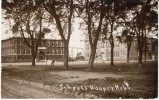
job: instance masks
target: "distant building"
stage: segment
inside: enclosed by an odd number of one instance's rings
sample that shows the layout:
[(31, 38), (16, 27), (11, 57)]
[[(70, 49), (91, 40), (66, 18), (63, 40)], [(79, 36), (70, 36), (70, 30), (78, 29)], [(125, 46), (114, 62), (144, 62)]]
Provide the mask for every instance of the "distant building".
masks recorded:
[[(99, 60), (110, 61), (111, 57), (111, 48), (110, 44), (108, 40), (103, 41), (105, 42), (101, 41), (98, 41), (97, 45), (96, 52), (95, 60)], [(127, 59), (127, 48), (126, 44), (122, 43), (118, 43), (120, 42), (116, 40), (114, 40), (114, 61), (126, 61)], [(155, 60), (157, 59), (158, 51), (157, 44), (156, 46), (153, 51), (152, 48), (152, 41), (155, 41), (153, 40), (157, 41), (157, 39), (150, 39), (148, 40), (149, 44), (148, 46), (149, 46), (148, 50), (146, 54), (147, 54), (147, 59)], [(134, 41), (133, 41), (130, 49), (129, 58), (131, 60), (137, 60), (138, 58), (137, 42), (138, 41), (134, 39)], [(88, 61), (90, 54), (90, 47), (89, 42), (85, 42), (85, 57)], [(143, 54), (143, 58), (144, 60), (144, 56)]]
[[(31, 48), (28, 47), (25, 43), (23, 38), (17, 37), (12, 37), (14, 38), (5, 39), (7, 40), (2, 40), (1, 53), (2, 58), (2, 62), (7, 62), (24, 61), (31, 61), (32, 58), (31, 53)], [(36, 60), (53, 60), (51, 59), (58, 60), (63, 60), (63, 44), (62, 40), (55, 40), (49, 39), (46, 39), (42, 40), (38, 48), (37, 57), (36, 55)], [(30, 44), (31, 42), (30, 38), (27, 38), (27, 41), (30, 41)]]

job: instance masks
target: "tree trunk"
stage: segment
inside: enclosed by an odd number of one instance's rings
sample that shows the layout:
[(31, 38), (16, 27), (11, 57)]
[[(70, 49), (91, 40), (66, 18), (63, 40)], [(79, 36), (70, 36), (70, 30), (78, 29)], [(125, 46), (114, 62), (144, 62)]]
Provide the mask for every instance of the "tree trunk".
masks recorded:
[(69, 68), (68, 63), (69, 53), (68, 46), (68, 42), (64, 42), (64, 58), (63, 56), (64, 60), (64, 66), (67, 70)]
[(147, 48), (147, 42), (146, 37), (146, 33), (145, 33), (144, 46), (144, 62), (146, 62), (146, 58)]
[(139, 58), (138, 63), (142, 65), (142, 48), (139, 48)]
[(127, 46), (127, 62), (129, 62), (129, 57), (130, 47), (132, 46), (128, 45)]
[(35, 66), (35, 57), (36, 59), (35, 55), (32, 55), (32, 66)]
[(144, 52), (144, 62), (146, 62), (146, 56), (147, 58), (146, 53), (146, 49)]
[(113, 21), (112, 19), (111, 30), (110, 37), (109, 41), (111, 46), (111, 55), (110, 66), (114, 66), (114, 61), (113, 63), (114, 59), (114, 53), (113, 55), (114, 51), (114, 46), (113, 33), (114, 26), (113, 25)]
[(32, 66), (35, 66), (35, 62), (36, 56), (35, 52), (34, 47), (31, 48), (32, 58)]
[(94, 68), (94, 66), (93, 66), (96, 52), (96, 47), (94, 45), (92, 48), (91, 46), (91, 51), (89, 59), (89, 64), (87, 68), (89, 70), (95, 69)]
[(114, 51), (114, 43), (115, 42), (111, 43), (111, 58), (110, 65), (113, 66), (114, 66), (114, 61), (113, 63), (114, 59), (114, 53), (113, 55)]

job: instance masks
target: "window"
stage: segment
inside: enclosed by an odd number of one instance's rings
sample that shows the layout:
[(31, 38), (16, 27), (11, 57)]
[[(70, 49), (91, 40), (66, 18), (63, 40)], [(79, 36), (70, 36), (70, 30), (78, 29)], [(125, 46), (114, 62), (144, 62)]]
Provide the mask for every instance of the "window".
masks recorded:
[(113, 55), (115, 58), (115, 52), (114, 50)]
[(10, 49), (10, 54), (12, 54), (12, 49)]
[(51, 54), (54, 54), (54, 50), (50, 50)]
[(17, 44), (20, 45), (21, 45), (21, 43), (20, 39), (17, 39)]
[(56, 51), (57, 55), (59, 53), (57, 48)]
[(50, 41), (48, 41), (48, 48), (50, 45)]
[(50, 54), (50, 50), (48, 49), (47, 53)]
[(11, 50), (9, 48), (9, 56), (11, 54)]
[(1, 52), (2, 55), (4, 55), (3, 50)]
[(6, 51), (4, 49), (3, 51), (4, 55), (6, 55)]
[(123, 55), (125, 55), (125, 51), (123, 51)]
[(87, 49), (89, 49), (89, 45), (86, 45)]
[(63, 42), (61, 40), (60, 44), (61, 42), (61, 47), (63, 47)]
[(12, 46), (14, 42), (14, 40), (10, 40), (9, 45)]
[(61, 50), (59, 48), (58, 52), (59, 56), (61, 54)]
[(22, 51), (22, 55), (23, 54), (27, 53), (25, 51), (27, 50), (23, 49)]
[(100, 45), (102, 46), (99, 47), (103, 48), (102, 45), (102, 41)]
[(20, 46), (22, 44), (22, 40), (20, 39), (19, 38), (20, 42)]
[(55, 48), (54, 54), (56, 55), (57, 53)]
[(21, 49), (18, 49), (17, 52), (17, 54), (21, 54)]
[(54, 54), (54, 50), (51, 50), (51, 54)]
[(54, 42), (53, 40), (51, 46), (54, 47)]
[(13, 49), (10, 49), (10, 54), (13, 54)]
[(61, 56), (63, 54), (63, 50), (61, 48)]
[(61, 42), (59, 40), (58, 45), (60, 48), (61, 46)]
[(14, 49), (12, 49), (12, 53), (14, 54)]
[(29, 49), (28, 48), (26, 54), (31, 54), (31, 50)]
[(8, 54), (8, 50), (5, 50), (5, 54), (7, 55)]
[(104, 47), (104, 42), (103, 44), (103, 49)]
[(7, 51), (6, 55), (8, 55), (8, 50), (5, 51)]
[(59, 46), (58, 45), (58, 41), (55, 41), (55, 47)]

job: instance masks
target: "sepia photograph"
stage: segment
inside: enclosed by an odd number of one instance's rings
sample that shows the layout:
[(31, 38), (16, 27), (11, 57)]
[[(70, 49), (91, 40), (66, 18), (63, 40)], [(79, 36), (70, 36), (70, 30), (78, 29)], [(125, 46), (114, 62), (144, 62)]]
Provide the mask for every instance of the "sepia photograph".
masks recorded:
[(1, 99), (157, 99), (158, 97), (158, 0), (1, 0)]

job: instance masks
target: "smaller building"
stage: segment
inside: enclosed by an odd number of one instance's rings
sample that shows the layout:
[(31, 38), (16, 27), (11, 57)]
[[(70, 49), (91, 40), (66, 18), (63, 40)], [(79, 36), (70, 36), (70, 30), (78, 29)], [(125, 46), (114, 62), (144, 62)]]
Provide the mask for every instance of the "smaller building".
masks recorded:
[[(4, 40), (2, 40), (2, 45), (1, 49), (2, 53), (1, 52), (2, 62), (7, 62), (24, 61), (30, 61), (32, 60), (31, 49), (32, 48), (28, 47), (24, 41), (24, 39), (19, 37), (14, 37)], [(59, 60), (63, 60), (63, 52), (64, 52), (63, 48), (63, 44), (62, 40), (43, 39), (39, 45), (37, 54), (36, 59), (37, 60), (53, 60), (51, 59)], [(31, 42), (30, 38), (27, 38), (27, 42), (28, 40), (30, 44)]]

